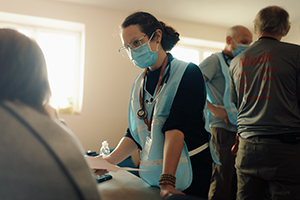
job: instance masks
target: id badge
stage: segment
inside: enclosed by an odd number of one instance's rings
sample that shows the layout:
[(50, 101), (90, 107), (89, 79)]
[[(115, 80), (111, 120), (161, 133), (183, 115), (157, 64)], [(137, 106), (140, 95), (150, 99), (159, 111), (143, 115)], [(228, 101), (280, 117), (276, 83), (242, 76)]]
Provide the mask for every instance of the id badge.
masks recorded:
[(152, 143), (152, 139), (148, 136), (147, 135), (146, 142), (144, 149), (144, 153), (147, 159), (149, 156), (149, 154)]

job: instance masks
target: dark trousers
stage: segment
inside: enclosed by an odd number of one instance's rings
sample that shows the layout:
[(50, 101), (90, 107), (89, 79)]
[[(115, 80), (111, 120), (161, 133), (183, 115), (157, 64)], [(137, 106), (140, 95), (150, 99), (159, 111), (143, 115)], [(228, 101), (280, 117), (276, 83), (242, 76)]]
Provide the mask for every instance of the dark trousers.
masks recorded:
[(190, 187), (183, 191), (182, 192), (188, 195), (194, 196), (199, 198), (203, 198), (207, 199), (209, 189), (210, 185), (210, 181), (212, 172), (211, 167), (213, 162), (211, 156), (209, 148), (206, 149), (200, 153), (191, 157), (190, 157), (192, 165), (193, 173), (193, 180), (190, 186)]
[(237, 154), (236, 163), (238, 182), (237, 200), (264, 200), (265, 187), (269, 187), (272, 196), (272, 200), (300, 200), (300, 143), (294, 144), (284, 143), (277, 139), (271, 139), (255, 137), (252, 137), (248, 139), (239, 138), (239, 146)]
[(235, 200), (236, 198), (237, 182), (236, 178), (235, 161), (236, 156), (231, 154), (231, 149), (235, 142), (236, 133), (227, 130), (222, 128), (210, 128), (212, 135), (212, 143), (214, 147), (217, 156), (218, 156), (219, 160), (223, 165), (218, 165), (214, 163), (212, 165), (212, 174), (210, 188), (208, 198), (210, 200)]

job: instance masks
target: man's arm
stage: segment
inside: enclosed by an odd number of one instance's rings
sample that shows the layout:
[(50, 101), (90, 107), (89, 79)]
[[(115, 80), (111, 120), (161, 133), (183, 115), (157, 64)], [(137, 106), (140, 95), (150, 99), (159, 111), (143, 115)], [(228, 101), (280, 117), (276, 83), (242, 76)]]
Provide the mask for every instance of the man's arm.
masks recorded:
[[(209, 110), (211, 114), (215, 117), (223, 119), (225, 121), (226, 125), (229, 125), (229, 121), (226, 110), (224, 107), (219, 106), (212, 104), (207, 100), (206, 102), (207, 104), (207, 110)], [(204, 78), (206, 82), (209, 80), (204, 74)]]
[(229, 121), (226, 110), (225, 108), (220, 106), (211, 104), (208, 100), (206, 101), (207, 105), (207, 110), (209, 110), (211, 114), (215, 117), (223, 119), (225, 121), (226, 125), (229, 125)]

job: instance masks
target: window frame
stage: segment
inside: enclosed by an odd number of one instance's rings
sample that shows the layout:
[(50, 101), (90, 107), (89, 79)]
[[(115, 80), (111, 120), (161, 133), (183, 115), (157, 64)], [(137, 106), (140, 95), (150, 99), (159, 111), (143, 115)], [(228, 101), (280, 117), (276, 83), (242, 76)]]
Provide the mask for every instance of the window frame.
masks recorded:
[(74, 69), (74, 83), (73, 88), (74, 92), (73, 97), (73, 104), (71, 109), (57, 108), (58, 112), (62, 114), (80, 114), (82, 110), (83, 92), (84, 77), (85, 39), (85, 25), (81, 23), (72, 22), (60, 20), (45, 18), (31, 16), (0, 12), (0, 28), (25, 29), (30, 30), (31, 34), (29, 36), (30, 38), (35, 39), (37, 38), (37, 32), (45, 32), (57, 34), (72, 35), (76, 37), (77, 44), (76, 59)]
[[(189, 49), (196, 50), (199, 52), (199, 63), (194, 63), (197, 65), (199, 65), (204, 59), (203, 54), (208, 51), (209, 52), (220, 52), (224, 48), (225, 44), (226, 43), (220, 42), (205, 40), (198, 39), (185, 37), (181, 37), (180, 41), (179, 42), (173, 49), (176, 48), (176, 47)], [(172, 51), (171, 52), (172, 54)]]

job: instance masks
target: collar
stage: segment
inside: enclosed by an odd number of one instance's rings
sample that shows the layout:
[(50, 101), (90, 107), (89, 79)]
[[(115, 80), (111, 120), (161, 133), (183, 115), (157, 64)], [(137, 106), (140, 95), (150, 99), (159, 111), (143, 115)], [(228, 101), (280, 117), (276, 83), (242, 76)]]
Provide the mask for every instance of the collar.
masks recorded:
[(267, 36), (263, 36), (259, 38), (258, 41), (265, 39), (269, 39), (278, 41), (280, 40), (275, 39), (277, 38)]
[(170, 62), (174, 59), (171, 53), (167, 53), (168, 59), (168, 64), (170, 64)]

